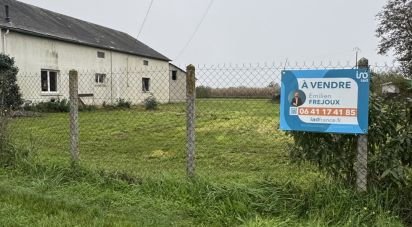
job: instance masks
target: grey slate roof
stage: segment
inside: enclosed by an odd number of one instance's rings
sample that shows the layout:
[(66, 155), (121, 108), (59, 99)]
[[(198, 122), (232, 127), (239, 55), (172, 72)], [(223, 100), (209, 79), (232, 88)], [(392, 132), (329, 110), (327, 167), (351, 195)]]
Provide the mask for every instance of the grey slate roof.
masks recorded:
[[(24, 3), (14, 0), (0, 0), (0, 27), (9, 29), (12, 31), (20, 32), (37, 36), (60, 40), (99, 48), (117, 51), (134, 55), (157, 59), (161, 60), (170, 61), (168, 58), (141, 42), (126, 33), (115, 30), (54, 12)], [(6, 21), (5, 5), (9, 5), (11, 23)]]

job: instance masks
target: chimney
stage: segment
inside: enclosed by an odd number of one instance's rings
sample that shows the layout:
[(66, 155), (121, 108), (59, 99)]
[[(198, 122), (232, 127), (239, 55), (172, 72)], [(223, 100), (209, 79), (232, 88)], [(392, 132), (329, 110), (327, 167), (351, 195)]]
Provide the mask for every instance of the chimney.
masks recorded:
[(9, 6), (7, 5), (5, 5), (5, 11), (6, 15), (5, 19), (8, 23), (9, 22), (11, 21), (9, 13)]

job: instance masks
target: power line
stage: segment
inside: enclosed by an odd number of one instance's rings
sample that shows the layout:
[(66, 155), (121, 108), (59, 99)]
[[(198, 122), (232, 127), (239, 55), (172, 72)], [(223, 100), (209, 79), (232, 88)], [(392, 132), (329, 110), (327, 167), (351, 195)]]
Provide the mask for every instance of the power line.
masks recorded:
[(155, 0), (151, 0), (150, 4), (147, 11), (141, 26), (137, 36), (137, 40), (138, 39), (143, 29), (147, 19), (153, 3), (154, 1)]
[(215, 0), (211, 0), (206, 10), (201, 19), (197, 25), (194, 31), (187, 42), (186, 43), (175, 59), (176, 61), (182, 55), (191, 42), (192, 40), (195, 36), (200, 27), (207, 15), (214, 1)]

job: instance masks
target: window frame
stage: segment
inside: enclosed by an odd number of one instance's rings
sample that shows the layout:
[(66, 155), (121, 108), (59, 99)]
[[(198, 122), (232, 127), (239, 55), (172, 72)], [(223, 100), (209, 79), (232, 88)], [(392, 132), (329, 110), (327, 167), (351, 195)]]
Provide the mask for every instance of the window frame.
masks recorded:
[[(40, 89), (42, 94), (50, 94), (52, 95), (59, 94), (59, 84), (58, 86), (59, 78), (59, 70), (43, 69), (41, 69), (40, 78)], [(51, 91), (51, 86), (50, 73), (55, 73), (55, 91)], [(43, 72), (44, 72), (48, 73), (46, 74), (47, 78), (46, 77), (47, 85), (47, 91), (43, 91)]]
[[(151, 83), (151, 79), (147, 77), (142, 77), (142, 92), (147, 93), (145, 92), (150, 92)], [(146, 87), (145, 85), (146, 85), (145, 81), (147, 81), (147, 90)]]
[[(95, 81), (94, 79), (95, 86), (106, 86), (107, 82), (107, 74), (103, 73), (95, 73)], [(103, 80), (100, 79), (104, 78), (103, 79)]]
[(105, 59), (105, 52), (101, 51), (97, 51), (97, 58)]
[(177, 80), (177, 70), (172, 70), (172, 80), (175, 81)]
[(143, 60), (143, 65), (145, 66), (149, 66), (149, 60)]

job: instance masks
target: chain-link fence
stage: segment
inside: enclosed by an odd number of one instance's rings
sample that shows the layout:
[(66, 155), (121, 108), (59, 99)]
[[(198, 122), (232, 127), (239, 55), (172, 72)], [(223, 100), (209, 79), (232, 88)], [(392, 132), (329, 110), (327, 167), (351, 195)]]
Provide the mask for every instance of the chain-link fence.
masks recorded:
[[(191, 72), (173, 65), (166, 67), (150, 67), (134, 69), (79, 70), (71, 73), (67, 70), (51, 70), (45, 69), (38, 72), (19, 72), (17, 80), (24, 102), (22, 106), (12, 111), (14, 119), (12, 125), (13, 142), (19, 146), (36, 148), (41, 162), (64, 163), (71, 159), (75, 159), (78, 151), (80, 163), (92, 168), (109, 170), (134, 172), (143, 175), (163, 174), (182, 175), (187, 167), (188, 174), (194, 174), (195, 167), (194, 158), (201, 175), (208, 175), (218, 169), (225, 173), (225, 177), (236, 179), (242, 176), (238, 168), (248, 162), (248, 166), (244, 171), (259, 171), (261, 167), (254, 165), (251, 155), (263, 162), (275, 161), (274, 156), (285, 156), (291, 139), (279, 131), (280, 74), (283, 69), (321, 69), (354, 68), (351, 64), (283, 64), (249, 64), (235, 65), (195, 66), (195, 84), (190, 83)], [(383, 73), (396, 72), (396, 66), (371, 66), (372, 72)], [(366, 171), (360, 178), (366, 180)], [(367, 156), (358, 157), (366, 162)], [(383, 87), (374, 85), (375, 90)], [(195, 92), (191, 92), (192, 86), (195, 86)], [(72, 151), (71, 158), (68, 151)]]
[[(17, 77), (18, 83), (24, 102), (22, 107), (12, 112), (15, 118), (12, 129), (15, 143), (20, 146), (35, 147), (41, 161), (56, 163), (66, 163), (70, 157), (68, 151), (72, 151), (72, 158), (76, 156), (72, 149), (78, 147), (79, 159), (82, 164), (98, 169), (107, 169), (111, 171), (127, 171), (131, 170), (137, 173), (156, 174), (162, 174), (162, 168), (166, 168), (178, 172), (184, 172), (184, 162), (177, 168), (173, 164), (169, 167), (165, 166), (161, 167), (159, 161), (184, 158), (185, 147), (186, 72), (178, 67), (171, 65), (167, 67), (150, 67), (131, 69), (78, 70), (74, 72), (67, 70), (42, 70), (38, 72), (20, 72)], [(78, 113), (71, 112), (73, 108), (78, 109)], [(78, 131), (78, 142), (72, 140), (77, 138), (76, 131)]]

